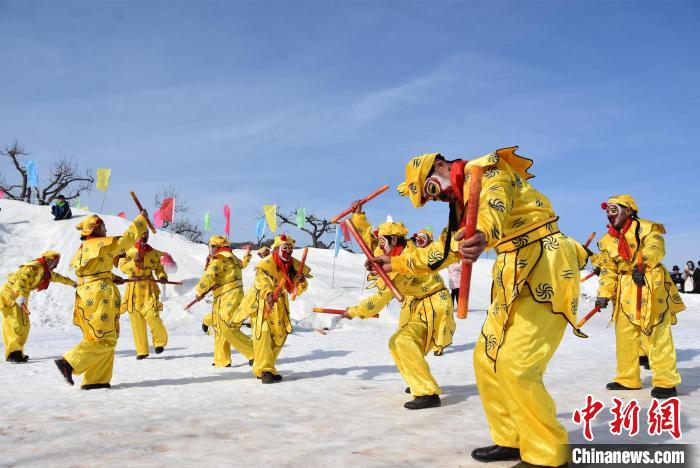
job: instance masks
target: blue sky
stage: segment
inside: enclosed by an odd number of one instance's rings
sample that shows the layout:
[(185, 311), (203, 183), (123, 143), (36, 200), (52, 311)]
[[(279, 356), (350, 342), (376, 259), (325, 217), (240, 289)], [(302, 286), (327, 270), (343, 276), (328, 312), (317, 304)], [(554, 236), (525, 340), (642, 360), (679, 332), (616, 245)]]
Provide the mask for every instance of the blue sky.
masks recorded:
[[(134, 188), (149, 204), (155, 192), (169, 184), (178, 187), (193, 208), (193, 218), (212, 210), (214, 230), (222, 228), (221, 205), (231, 204), (235, 240), (250, 239), (262, 205), (275, 203), (287, 210), (300, 206), (330, 217), (355, 199), (386, 183), (394, 187), (402, 180), (404, 165), (412, 155), (438, 151), (449, 157), (471, 158), (505, 146), (520, 145), (520, 153), (535, 160), (533, 184), (552, 200), (565, 233), (583, 240), (592, 231), (604, 232), (606, 220), (598, 205), (611, 194), (630, 192), (638, 199), (642, 216), (667, 224), (668, 265), (700, 259), (700, 175), (696, 143), (700, 119), (700, 4), (696, 2), (518, 1), (337, 1), (41, 2), (0, 0), (0, 145), (19, 139), (39, 162), (39, 171), (64, 154), (87, 166), (114, 169), (105, 211), (135, 213), (127, 191)], [(417, 211), (392, 190), (368, 206), (369, 219), (380, 222), (389, 214), (416, 230), (430, 224), (438, 229), (446, 224), (447, 205), (434, 204)], [(82, 202), (97, 209), (102, 194), (97, 192)], [(2, 160), (0, 170), (7, 175), (9, 167)]]

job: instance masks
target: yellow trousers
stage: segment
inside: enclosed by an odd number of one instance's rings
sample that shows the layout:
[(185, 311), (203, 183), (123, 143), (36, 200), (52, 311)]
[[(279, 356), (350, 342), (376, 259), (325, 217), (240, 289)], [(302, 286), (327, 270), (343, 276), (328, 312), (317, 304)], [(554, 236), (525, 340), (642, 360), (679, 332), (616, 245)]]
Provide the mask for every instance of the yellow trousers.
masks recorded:
[(281, 351), (282, 347), (277, 345), (272, 338), (271, 332), (267, 320), (262, 320), (260, 338), (255, 338), (258, 334), (255, 329), (257, 320), (252, 319), (253, 329), (253, 336), (252, 340), (254, 356), (254, 363), (252, 369), (253, 373), (256, 377), (260, 377), (263, 372), (270, 372), (277, 375), (278, 373), (275, 367), (275, 363)]
[(408, 323), (398, 330), (389, 340), (389, 348), (396, 365), (403, 378), (410, 388), (412, 396), (438, 395), (442, 392), (432, 375), (424, 354), (426, 344), (428, 329), (427, 325), (419, 319), (411, 318)]
[(632, 388), (641, 388), (642, 384), (641, 380), (639, 362), (639, 345), (640, 341), (647, 354), (652, 373), (652, 385), (656, 387), (671, 388), (682, 382), (676, 366), (676, 353), (673, 341), (671, 327), (671, 314), (667, 313), (660, 324), (653, 329), (650, 337), (640, 332), (640, 328), (631, 323), (624, 314), (617, 314), (615, 326), (616, 340), (617, 374), (614, 380), (621, 385)]
[(160, 317), (159, 312), (152, 309), (144, 315), (138, 312), (129, 312), (129, 313), (136, 351), (137, 356), (149, 355), (149, 345), (147, 333), (147, 326), (150, 328), (154, 347), (166, 347), (168, 340), (167, 331)]
[(567, 461), (568, 433), (556, 418), (555, 403), (544, 386), (543, 377), (547, 366), (562, 339), (567, 323), (561, 315), (554, 314), (548, 304), (540, 304), (534, 301), (528, 287), (523, 290), (514, 302), (506, 326), (504, 342), (498, 353), (496, 365), (486, 354), (486, 343), (483, 334), (479, 337), (474, 353), (474, 365), (477, 385), (493, 440), (498, 445), (520, 449), (522, 461), (532, 464), (546, 466), (559, 466)]
[(101, 339), (97, 341), (89, 341), (85, 339), (72, 349), (66, 353), (63, 357), (73, 368), (73, 374), (85, 374), (82, 382), (82, 386), (94, 384), (103, 384), (110, 383), (113, 370), (115, 348), (117, 343), (117, 337), (110, 337)]
[(17, 351), (23, 352), (23, 348), (27, 340), (30, 329), (30, 322), (29, 318), (21, 309), (19, 305), (14, 304), (10, 307), (1, 307), (3, 319), (2, 324), (2, 335), (5, 348), (5, 359), (11, 353)]
[(223, 319), (217, 316), (216, 318), (217, 322), (214, 341), (214, 363), (216, 367), (225, 367), (231, 363), (231, 346), (235, 349), (248, 360), (254, 359), (254, 351), (252, 338), (241, 331), (241, 327), (234, 324), (230, 326), (225, 323)]

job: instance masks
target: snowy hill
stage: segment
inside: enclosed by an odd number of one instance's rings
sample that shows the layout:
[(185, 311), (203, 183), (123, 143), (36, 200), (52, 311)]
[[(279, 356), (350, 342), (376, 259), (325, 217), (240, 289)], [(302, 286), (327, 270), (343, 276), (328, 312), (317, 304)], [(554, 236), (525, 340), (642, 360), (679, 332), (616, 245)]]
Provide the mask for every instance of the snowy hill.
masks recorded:
[[(225, 369), (212, 368), (212, 337), (202, 334), (198, 324), (211, 305), (200, 303), (188, 314), (182, 307), (194, 297), (192, 289), (203, 268), (207, 248), (166, 233), (151, 237), (154, 247), (170, 252), (180, 267), (171, 278), (186, 281), (182, 287), (167, 287), (163, 316), (170, 336), (165, 353), (137, 362), (127, 314), (122, 319), (122, 334), (118, 343), (111, 390), (84, 392), (66, 385), (51, 361), (79, 342), (82, 333), (71, 324), (73, 291), (58, 284), (31, 296), (32, 328), (26, 350), (32, 359), (24, 366), (0, 362), (0, 387), (4, 396), (0, 429), (0, 465), (39, 466), (165, 466), (219, 465), (234, 466), (484, 466), (468, 457), (473, 448), (491, 444), (473, 374), (472, 351), (479, 335), (489, 297), (491, 260), (479, 260), (474, 269), (470, 318), (458, 321), (454, 343), (442, 357), (428, 356), (429, 365), (443, 391), (441, 408), (412, 412), (401, 407), (409, 398), (386, 346), (396, 328), (397, 307), (394, 303), (378, 320), (342, 321), (335, 316), (310, 316), (312, 306), (343, 307), (357, 303), (362, 293), (364, 258), (342, 251), (337, 259), (333, 283), (333, 251), (312, 249), (307, 260), (314, 275), (309, 291), (291, 305), (296, 331), (289, 337), (278, 362), (278, 369), (285, 378), (280, 385), (265, 386), (252, 377), (247, 363), (239, 354), (232, 355), (233, 367)], [(650, 404), (651, 373), (642, 370), (643, 390), (612, 393), (604, 389), (615, 373), (614, 329), (608, 326), (609, 310), (593, 317), (584, 329), (591, 337), (580, 340), (568, 330), (544, 377), (556, 404), (559, 419), (569, 432), (570, 443), (583, 443), (581, 427), (571, 421), (572, 412), (583, 407), (587, 393), (607, 405), (592, 425), (596, 443), (675, 442), (669, 435), (647, 436), (646, 412)], [(63, 256), (59, 271), (70, 276), (66, 266), (80, 242), (74, 226), (80, 219), (54, 223), (47, 208), (2, 200), (0, 206), (0, 281), (20, 264), (50, 248), (60, 250)], [(700, 322), (700, 295), (683, 295), (688, 310), (679, 315), (679, 325), (672, 328), (682, 382), (681, 386), (683, 443), (700, 443), (700, 402), (696, 396), (700, 385), (700, 348), (696, 337)], [(640, 433), (635, 439), (609, 434), (611, 397), (636, 398), (641, 406)], [(595, 279), (584, 283), (580, 314), (591, 308), (596, 288)], [(105, 215), (109, 234), (121, 234), (128, 221)], [(254, 262), (243, 272), (246, 288), (252, 280)], [(510, 466), (515, 463), (495, 463), (494, 467)], [(325, 335), (313, 330), (328, 327)]]

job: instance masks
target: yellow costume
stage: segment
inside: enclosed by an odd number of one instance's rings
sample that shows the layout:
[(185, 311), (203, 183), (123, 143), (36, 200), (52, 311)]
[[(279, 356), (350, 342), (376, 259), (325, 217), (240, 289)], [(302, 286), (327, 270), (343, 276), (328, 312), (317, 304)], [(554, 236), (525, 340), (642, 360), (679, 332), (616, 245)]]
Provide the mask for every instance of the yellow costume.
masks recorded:
[[(543, 374), (562, 338), (567, 322), (575, 326), (578, 303), (580, 270), (587, 262), (587, 254), (580, 244), (559, 232), (556, 216), (548, 199), (526, 181), (532, 176), (527, 171), (533, 162), (515, 154), (515, 148), (505, 148), (469, 162), (452, 162), (464, 179), (462, 187), (454, 187), (462, 199), (451, 205), (450, 226), (440, 239), (424, 249), (417, 249), (392, 259), (392, 270), (404, 274), (418, 275), (440, 269), (460, 260), (457, 243), (452, 236), (460, 229), (459, 222), (469, 198), (469, 167), (478, 166), (484, 169), (477, 228), (486, 238), (486, 248), (494, 248), (498, 254), (493, 269), (492, 302), (474, 352), (474, 362), (477, 384), (493, 440), (499, 446), (519, 449), (522, 460), (535, 465), (558, 466), (567, 461), (567, 431), (557, 420), (554, 402), (543, 385)], [(423, 206), (423, 184), (438, 154), (427, 154), (411, 159), (406, 168), (406, 181), (399, 186), (399, 193), (410, 197), (415, 207)], [(574, 334), (585, 336), (575, 328)]]
[(213, 236), (210, 240), (209, 245), (218, 249), (214, 256), (210, 258), (204, 274), (195, 288), (199, 297), (212, 290), (214, 298), (211, 315), (209, 321), (215, 330), (214, 353), (214, 364), (218, 367), (225, 367), (231, 365), (231, 345), (248, 360), (253, 359), (253, 345), (251, 339), (240, 330), (242, 324), (234, 322), (233, 317), (240, 304), (243, 296), (242, 269), (246, 267), (250, 261), (250, 254), (246, 255), (242, 262), (233, 254), (226, 239), (222, 236)]
[[(601, 269), (598, 297), (611, 299), (614, 303), (613, 319), (616, 329), (617, 374), (614, 381), (628, 388), (641, 388), (637, 343), (641, 340), (643, 347), (647, 353), (652, 373), (652, 383), (654, 387), (673, 388), (682, 381), (676, 367), (676, 354), (670, 326), (676, 323), (676, 314), (685, 309), (679, 293), (668, 272), (661, 262), (665, 254), (663, 234), (665, 230), (663, 225), (642, 219), (633, 219), (624, 237), (631, 255), (628, 262), (619, 252), (619, 240), (608, 233), (598, 243), (600, 251), (599, 265)], [(644, 268), (644, 285), (642, 289), (642, 303), (640, 316), (637, 320), (636, 301), (637, 287), (632, 278), (638, 252), (642, 253)], [(635, 201), (627, 195), (608, 199), (608, 205), (617, 204), (637, 210)]]
[(23, 349), (28, 337), (30, 329), (30, 318), (17, 302), (18, 298), (22, 297), (28, 302), (31, 291), (45, 289), (52, 282), (59, 283), (75, 287), (76, 283), (72, 280), (50, 270), (46, 265), (46, 260), (52, 258), (56, 259), (60, 257), (57, 251), (47, 251), (42, 254), (41, 258), (24, 264), (16, 271), (9, 274), (5, 283), (0, 290), (0, 309), (3, 318), (2, 331), (6, 360), (14, 353), (23, 358)]
[[(290, 284), (295, 281), (297, 273), (300, 267), (300, 262), (293, 258), (288, 262), (286, 271), (279, 266), (277, 250), (284, 243), (294, 245), (294, 241), (291, 237), (283, 235), (276, 238), (272, 247), (273, 254), (266, 257), (256, 266), (256, 272), (253, 286), (248, 290), (233, 320), (240, 325), (246, 317), (251, 317), (253, 337), (254, 363), (252, 369), (254, 375), (260, 378), (262, 374), (268, 372), (276, 376), (279, 375), (275, 367), (275, 363), (288, 335), (292, 331), (288, 295), (291, 288)], [(277, 301), (266, 314), (266, 300), (269, 294), (274, 292), (282, 279), (288, 279)], [(308, 287), (307, 278), (311, 278), (309, 266), (304, 266), (304, 272), (296, 288), (297, 295), (301, 295)]]
[[(440, 355), (451, 342), (456, 327), (453, 316), (453, 306), (449, 294), (439, 273), (432, 272), (418, 276), (390, 273), (391, 279), (405, 298), (401, 306), (398, 331), (390, 338), (389, 349), (400, 373), (408, 385), (414, 397), (441, 394), (441, 390), (431, 373), (424, 356), (433, 349)], [(376, 281), (377, 293), (365, 299), (357, 306), (348, 308), (347, 313), (352, 317), (368, 318), (377, 315), (392, 299), (393, 295), (382, 280), (372, 274), (371, 278)], [(353, 217), (353, 222), (363, 236), (363, 240), (371, 246), (376, 246), (377, 241), (371, 234), (369, 224), (363, 214), (355, 213)], [(402, 223), (384, 223), (379, 228), (379, 236), (395, 235), (404, 239), (407, 232)], [(413, 243), (408, 243), (404, 251), (408, 255), (417, 248)]]
[(133, 248), (128, 250), (125, 257), (119, 260), (119, 269), (131, 279), (136, 281), (127, 283), (121, 307), (121, 313), (128, 311), (132, 328), (137, 357), (144, 357), (149, 355), (149, 346), (147, 334), (147, 324), (151, 330), (153, 345), (156, 350), (166, 347), (168, 340), (167, 331), (160, 317), (160, 313), (163, 309), (163, 305), (160, 300), (160, 288), (154, 279), (162, 279), (167, 280), (167, 275), (160, 261), (163, 252), (151, 248), (147, 244), (141, 247), (141, 259), (138, 258), (139, 248)]
[(104, 386), (109, 384), (112, 376), (115, 349), (119, 333), (119, 314), (121, 303), (120, 293), (113, 281), (114, 276), (112, 272), (115, 257), (125, 254), (148, 228), (144, 216), (139, 215), (121, 237), (90, 237), (94, 229), (103, 221), (97, 216), (93, 214), (77, 225), (84, 240), (72, 260), (70, 266), (79, 278), (74, 311), (74, 324), (80, 328), (83, 333), (83, 340), (76, 346), (62, 357), (72, 368), (72, 373), (77, 375), (85, 373), (81, 387), (88, 388), (95, 385)]

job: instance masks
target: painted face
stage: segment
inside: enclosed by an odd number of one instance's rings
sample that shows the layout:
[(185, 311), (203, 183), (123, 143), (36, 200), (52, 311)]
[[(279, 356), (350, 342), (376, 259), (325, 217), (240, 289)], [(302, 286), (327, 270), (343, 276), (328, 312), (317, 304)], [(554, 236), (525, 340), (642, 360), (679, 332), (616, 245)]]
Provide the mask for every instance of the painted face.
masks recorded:
[(397, 242), (397, 236), (380, 236), (379, 240), (379, 244), (386, 255), (393, 249)]
[(427, 178), (424, 184), (422, 196), (427, 200), (449, 202), (455, 197), (452, 189), (451, 180), (437, 174), (433, 174)]
[(284, 243), (278, 248), (278, 252), (281, 259), (286, 262), (290, 260), (292, 256), (293, 250), (292, 244), (288, 243)]
[(58, 265), (60, 261), (60, 257), (54, 257), (46, 260), (46, 263), (48, 267), (50, 270), (54, 270)]
[(631, 210), (628, 208), (617, 204), (607, 205), (606, 211), (607, 217), (609, 222), (611, 226), (618, 230), (622, 229), (629, 218), (631, 214)]
[(426, 247), (429, 243), (429, 239), (427, 235), (423, 233), (420, 233), (416, 235), (416, 237), (415, 242), (418, 247), (422, 248)]
[(147, 243), (149, 239), (149, 232), (147, 231), (142, 235), (141, 240), (142, 243)]
[(210, 256), (214, 256), (214, 255), (218, 249), (217, 247), (213, 246), (209, 246), (209, 254)]
[(257, 253), (260, 258), (266, 258), (270, 253), (269, 249), (265, 249)]
[(93, 231), (92, 236), (99, 237), (105, 237), (107, 234), (106, 227), (104, 223), (101, 223), (97, 225)]

